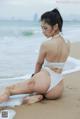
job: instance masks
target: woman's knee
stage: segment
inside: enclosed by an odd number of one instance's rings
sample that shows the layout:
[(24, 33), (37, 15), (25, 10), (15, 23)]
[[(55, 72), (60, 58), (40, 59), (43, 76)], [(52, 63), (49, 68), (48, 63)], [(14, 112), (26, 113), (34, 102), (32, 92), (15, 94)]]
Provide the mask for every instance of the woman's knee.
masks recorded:
[(45, 95), (46, 99), (53, 99), (53, 100), (61, 98), (63, 93), (63, 89), (59, 90), (54, 90), (53, 93), (50, 93)]
[(58, 99), (62, 97), (63, 91), (64, 88), (62, 86), (60, 89), (54, 92), (54, 99)]
[(48, 95), (50, 96), (46, 95), (45, 94), (45, 98), (51, 100), (55, 100), (61, 98), (62, 94), (57, 95), (53, 94), (55, 95)]
[(5, 88), (6, 92), (10, 93), (10, 95), (13, 90), (14, 90), (15, 86), (16, 85), (13, 85), (9, 86)]

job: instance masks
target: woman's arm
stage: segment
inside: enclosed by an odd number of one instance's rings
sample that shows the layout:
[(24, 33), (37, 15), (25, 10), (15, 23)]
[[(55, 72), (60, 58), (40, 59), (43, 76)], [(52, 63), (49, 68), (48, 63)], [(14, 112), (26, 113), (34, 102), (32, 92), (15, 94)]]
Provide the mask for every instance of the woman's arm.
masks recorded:
[(46, 48), (44, 43), (43, 43), (40, 48), (39, 55), (36, 63), (35, 70), (34, 74), (38, 73), (41, 69), (44, 62), (44, 60), (46, 56)]

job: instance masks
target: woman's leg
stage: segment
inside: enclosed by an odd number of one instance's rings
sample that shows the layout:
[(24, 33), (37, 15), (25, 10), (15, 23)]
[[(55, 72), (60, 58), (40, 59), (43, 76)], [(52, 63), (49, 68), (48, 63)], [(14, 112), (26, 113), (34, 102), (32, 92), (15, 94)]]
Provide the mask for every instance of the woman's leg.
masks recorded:
[(34, 88), (35, 82), (33, 79), (28, 79), (30, 80), (26, 80), (15, 84), (7, 87), (6, 90), (8, 90), (10, 93), (10, 95), (20, 94), (29, 93), (33, 93), (34, 92)]
[(30, 93), (28, 94), (35, 92), (39, 93), (37, 94), (42, 94), (46, 93), (47, 90), (49, 86), (50, 82), (50, 81), (49, 77), (47, 73), (43, 71), (42, 71), (38, 73), (31, 78), (32, 79), (26, 80), (24, 81), (10, 86), (6, 87), (4, 91), (3, 91), (1, 95), (0, 93), (0, 102), (8, 100), (10, 95), (20, 94), (25, 93)]
[(34, 95), (27, 97), (29, 96), (24, 97), (23, 102), (23, 104), (28, 103), (26, 104), (31, 104), (41, 101), (43, 99), (43, 95), (39, 94), (35, 95)]
[(48, 99), (53, 99), (54, 100), (60, 98), (62, 95), (64, 87), (64, 80), (61, 80), (59, 83), (59, 85), (58, 83), (56, 87), (52, 87), (54, 88), (50, 90), (52, 91), (49, 91), (46, 95), (45, 93), (45, 98)]
[(35, 82), (33, 81), (35, 80), (30, 79), (27, 81), (28, 80), (15, 84), (14, 84), (5, 88), (0, 94), (0, 102), (5, 101), (7, 101), (8, 100), (10, 95), (20, 94), (25, 93), (33, 93), (34, 89)]
[[(46, 94), (44, 94), (44, 96), (45, 98), (51, 100), (49, 99), (54, 100), (59, 98), (63, 95), (62, 94), (64, 87), (64, 81), (62, 80), (61, 79), (60, 83), (49, 92)], [(29, 97), (26, 96), (23, 101), (23, 103), (31, 104), (34, 103), (41, 101), (43, 99), (43, 95), (39, 94), (38, 95), (34, 95)]]

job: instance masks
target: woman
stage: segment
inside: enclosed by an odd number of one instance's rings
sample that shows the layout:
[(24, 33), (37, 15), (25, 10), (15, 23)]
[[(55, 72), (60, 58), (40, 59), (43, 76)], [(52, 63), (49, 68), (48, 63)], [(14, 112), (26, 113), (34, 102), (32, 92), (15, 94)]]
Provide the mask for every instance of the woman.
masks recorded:
[(52, 11), (45, 12), (41, 17), (41, 26), (43, 34), (48, 38), (52, 38), (42, 43), (37, 61), (35, 68), (35, 71), (33, 75), (29, 80), (18, 83), (13, 85), (6, 88), (5, 89), (0, 96), (0, 102), (7, 100), (8, 100), (10, 95), (20, 94), (23, 93), (27, 93), (31, 94), (35, 93), (36, 94), (29, 97), (25, 97), (23, 102), (26, 102), (30, 104), (36, 102), (37, 102), (43, 99), (43, 95), (46, 99), (56, 99), (60, 97), (61, 97), (63, 90), (63, 80), (62, 73), (64, 65), (69, 55), (70, 49), (70, 45), (68, 41), (66, 42), (62, 36), (61, 36), (60, 32), (62, 31), (63, 21), (63, 20), (58, 10), (57, 9), (53, 9)]

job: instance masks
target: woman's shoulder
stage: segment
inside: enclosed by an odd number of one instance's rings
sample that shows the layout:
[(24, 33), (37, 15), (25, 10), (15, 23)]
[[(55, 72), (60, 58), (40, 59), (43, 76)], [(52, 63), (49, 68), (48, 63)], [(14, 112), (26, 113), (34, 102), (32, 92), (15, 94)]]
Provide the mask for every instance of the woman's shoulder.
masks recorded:
[(47, 49), (46, 42), (45, 41), (40, 45), (40, 49), (43, 50)]
[(46, 51), (50, 50), (54, 50), (55, 51), (57, 47), (57, 43), (56, 42), (51, 40), (48, 40), (44, 42), (43, 41), (42, 48), (43, 46)]
[(70, 53), (71, 45), (71, 43), (69, 39), (65, 38), (63, 38), (64, 42), (64, 47), (67, 48), (68, 53)]
[(65, 42), (69, 48), (71, 47), (71, 43), (69, 39), (64, 39)]
[(61, 35), (61, 40), (62, 38), (65, 42), (65, 43), (70, 45), (71, 43), (69, 39), (65, 38), (65, 36), (63, 35)]
[(53, 41), (49, 39), (49, 40), (44, 41), (44, 42), (41, 44), (45, 46), (54, 45), (55, 47), (56, 43), (55, 40)]
[(46, 42), (48, 41), (43, 41), (45, 42), (42, 42), (41, 46), (42, 48), (46, 48), (48, 43)]

